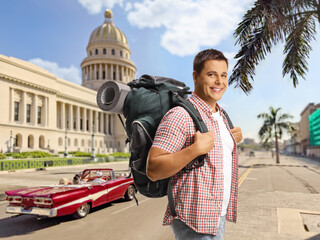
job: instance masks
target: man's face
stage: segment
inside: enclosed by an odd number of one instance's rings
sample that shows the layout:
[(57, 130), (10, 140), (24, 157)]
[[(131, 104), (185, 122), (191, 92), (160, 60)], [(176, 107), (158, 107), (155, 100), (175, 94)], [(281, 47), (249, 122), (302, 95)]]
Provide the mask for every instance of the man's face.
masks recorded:
[(207, 60), (204, 64), (204, 66), (200, 74), (198, 75), (193, 71), (193, 76), (195, 87), (195, 93), (215, 110), (216, 102), (221, 99), (223, 95), (227, 88), (228, 83), (227, 78), (227, 63), (223, 60)]

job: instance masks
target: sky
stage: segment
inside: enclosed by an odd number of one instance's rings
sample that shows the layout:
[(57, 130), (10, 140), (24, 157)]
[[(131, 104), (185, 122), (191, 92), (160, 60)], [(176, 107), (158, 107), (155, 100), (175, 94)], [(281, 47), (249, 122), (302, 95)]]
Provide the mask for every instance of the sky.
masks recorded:
[[(17, 58), (31, 62), (66, 80), (76, 83), (81, 84), (81, 71), (80, 64), (86, 56), (86, 49), (91, 32), (104, 22), (104, 10), (112, 8), (114, 24), (124, 32), (127, 37), (131, 51), (131, 59), (137, 67), (136, 77), (146, 74), (170, 77), (185, 82), (193, 91), (192, 68), (193, 57), (200, 51), (209, 48), (214, 48), (223, 52), (229, 59), (229, 77), (235, 63), (234, 56), (240, 48), (235, 45), (233, 33), (245, 12), (251, 8), (254, 1), (250, 0), (104, 0), (12, 0), (8, 1), (0, 0), (0, 54)], [(282, 113), (288, 113), (293, 116), (292, 121), (296, 122), (300, 121), (300, 114), (309, 103), (320, 103), (320, 81), (319, 77), (320, 47), (320, 32), (318, 27), (316, 40), (311, 43), (313, 50), (308, 61), (309, 70), (305, 80), (300, 78), (298, 86), (294, 88), (292, 82), (288, 76), (282, 78), (283, 44), (274, 46), (271, 53), (257, 67), (253, 83), (254, 91), (247, 95), (233, 85), (229, 86), (223, 97), (218, 103), (227, 111), (235, 126), (239, 126), (245, 138), (253, 138), (258, 141), (258, 133), (263, 121), (256, 118), (259, 113), (268, 112), (270, 106), (282, 108)]]

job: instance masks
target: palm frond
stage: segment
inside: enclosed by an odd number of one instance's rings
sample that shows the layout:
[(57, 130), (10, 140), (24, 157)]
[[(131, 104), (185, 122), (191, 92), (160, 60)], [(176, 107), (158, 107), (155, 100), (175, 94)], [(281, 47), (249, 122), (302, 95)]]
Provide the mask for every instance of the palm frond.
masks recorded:
[(294, 27), (291, 28), (291, 31), (286, 40), (286, 44), (284, 49), (285, 59), (283, 63), (283, 77), (288, 74), (290, 74), (290, 78), (292, 79), (294, 87), (296, 87), (298, 83), (298, 77), (305, 78), (305, 74), (308, 70), (307, 64), (307, 59), (309, 58), (309, 54), (312, 49), (310, 43), (311, 41), (315, 39), (316, 30), (315, 29), (316, 27), (314, 19), (315, 17), (314, 13), (310, 12), (309, 13), (297, 15), (291, 18), (294, 23)]

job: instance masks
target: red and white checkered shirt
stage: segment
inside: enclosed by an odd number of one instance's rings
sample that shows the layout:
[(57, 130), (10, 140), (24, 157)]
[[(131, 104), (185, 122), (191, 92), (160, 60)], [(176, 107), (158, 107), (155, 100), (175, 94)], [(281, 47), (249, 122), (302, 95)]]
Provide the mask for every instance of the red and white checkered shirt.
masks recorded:
[[(199, 112), (205, 123), (209, 131), (214, 130), (214, 146), (212, 150), (208, 152), (203, 166), (187, 172), (181, 171), (174, 175), (171, 179), (174, 202), (177, 215), (175, 218), (182, 220), (184, 223), (197, 232), (216, 235), (217, 233), (218, 221), (221, 215), (224, 189), (223, 162), (223, 147), (218, 124), (212, 117), (213, 109), (193, 92), (189, 100)], [(175, 107), (166, 114), (161, 121), (156, 133), (152, 147), (156, 147), (171, 153), (176, 152), (191, 145), (194, 141), (194, 135), (197, 129), (192, 119), (186, 110), (181, 107)], [(234, 141), (234, 148), (232, 154), (232, 168), (231, 193), (226, 216), (227, 221), (236, 222), (237, 216), (238, 175), (238, 156), (236, 143), (232, 135), (226, 118), (217, 104), (224, 121)], [(168, 205), (163, 221), (163, 225), (170, 225), (173, 219)]]

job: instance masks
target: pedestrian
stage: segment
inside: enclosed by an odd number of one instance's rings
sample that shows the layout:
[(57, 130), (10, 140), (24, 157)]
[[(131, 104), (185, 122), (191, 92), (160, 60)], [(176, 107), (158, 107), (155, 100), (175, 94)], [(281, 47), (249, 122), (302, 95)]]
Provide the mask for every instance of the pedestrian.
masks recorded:
[[(240, 127), (229, 128), (226, 118), (217, 102), (221, 99), (227, 88), (228, 82), (227, 77), (228, 61), (221, 51), (213, 49), (208, 49), (198, 53), (195, 57), (193, 64), (194, 91), (189, 100), (199, 112), (210, 132), (204, 133), (196, 132), (196, 127), (192, 119), (183, 107), (176, 107), (168, 111), (161, 121), (156, 133), (147, 163), (147, 175), (153, 181), (171, 177), (172, 191), (176, 214), (174, 217), (168, 205), (162, 225), (171, 225), (174, 234), (176, 239), (209, 239), (220, 240), (224, 238), (225, 219), (232, 222), (236, 222), (237, 216), (238, 172), (238, 156), (236, 144), (242, 140), (242, 133)], [(206, 153), (204, 165), (187, 171), (182, 171), (185, 166), (198, 156)]]

